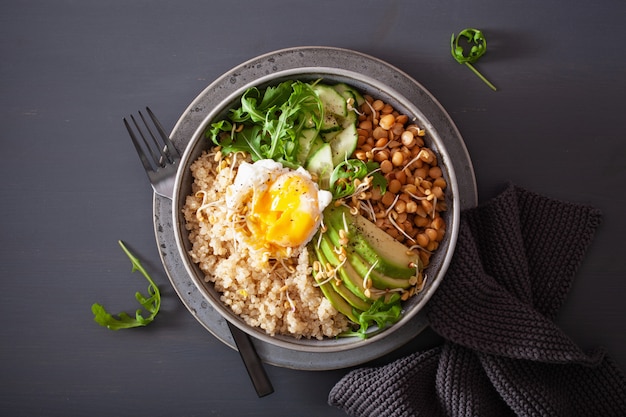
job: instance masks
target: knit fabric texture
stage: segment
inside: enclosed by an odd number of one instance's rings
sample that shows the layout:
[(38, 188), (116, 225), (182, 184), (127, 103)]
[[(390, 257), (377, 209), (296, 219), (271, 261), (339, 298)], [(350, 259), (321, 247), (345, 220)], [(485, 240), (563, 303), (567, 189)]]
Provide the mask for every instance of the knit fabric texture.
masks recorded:
[(511, 184), (503, 193), (485, 204), (462, 213), (459, 235), (453, 259), (444, 279), (426, 307), (430, 325), (445, 341), (442, 346), (423, 352), (417, 352), (382, 367), (357, 369), (348, 373), (334, 386), (329, 395), (329, 404), (340, 408), (353, 417), (390, 417), (561, 416), (565, 417), (588, 416), (626, 416), (626, 379), (614, 362), (600, 349), (585, 353), (553, 321), (563, 303), (600, 221), (600, 213), (594, 208), (550, 199)]

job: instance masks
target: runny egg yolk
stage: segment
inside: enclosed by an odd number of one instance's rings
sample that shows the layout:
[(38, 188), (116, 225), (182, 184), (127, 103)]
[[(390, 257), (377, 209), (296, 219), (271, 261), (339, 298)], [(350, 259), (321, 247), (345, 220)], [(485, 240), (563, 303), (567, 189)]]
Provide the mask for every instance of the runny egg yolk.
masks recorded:
[(321, 224), (323, 210), (332, 201), (332, 195), (327, 190), (320, 190), (307, 171), (302, 168), (291, 170), (272, 160), (262, 160), (251, 163), (244, 162), (240, 165), (235, 179), (227, 194), (227, 207), (245, 217), (245, 232), (239, 236), (252, 247), (275, 258), (290, 256), (297, 254), (301, 248), (309, 242)]
[(320, 215), (316, 193), (311, 189), (311, 185), (303, 178), (297, 175), (284, 174), (268, 187), (267, 191), (261, 193), (253, 203), (252, 210), (248, 217), (248, 224), (256, 237), (267, 243), (283, 247), (297, 247), (307, 242), (318, 223)]

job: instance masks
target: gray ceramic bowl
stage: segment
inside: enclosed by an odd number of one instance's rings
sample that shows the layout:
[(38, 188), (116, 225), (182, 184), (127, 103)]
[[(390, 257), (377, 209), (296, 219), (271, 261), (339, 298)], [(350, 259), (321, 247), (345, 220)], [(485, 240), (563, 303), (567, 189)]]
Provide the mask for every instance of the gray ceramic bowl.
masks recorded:
[[(172, 210), (173, 216), (173, 227), (180, 256), (189, 275), (203, 298), (224, 318), (262, 342), (282, 349), (316, 353), (334, 353), (366, 348), (375, 351), (377, 356), (402, 345), (422, 329), (410, 328), (418, 315), (443, 279), (452, 257), (459, 227), (460, 199), (461, 193), (457, 179), (455, 157), (447, 150), (447, 143), (454, 143), (454, 153), (463, 154), (462, 163), (467, 166), (467, 157), (464, 146), (459, 149), (460, 136), (445, 111), (423, 87), (395, 68), (371, 57), (342, 49), (313, 47), (309, 48), (295, 48), (259, 57), (239, 66), (239, 71), (233, 70), (206, 89), (214, 95), (202, 107), (188, 108), (188, 112), (202, 113), (201, 118), (196, 115), (197, 125), (186, 145), (176, 180)], [(225, 116), (229, 109), (236, 106), (243, 92), (251, 86), (262, 88), (288, 79), (297, 79), (307, 81), (320, 79), (328, 83), (342, 82), (352, 86), (362, 92), (389, 103), (400, 112), (416, 118), (418, 124), (427, 129), (427, 144), (437, 155), (447, 183), (446, 198), (448, 209), (444, 216), (447, 226), (447, 232), (426, 271), (428, 279), (424, 290), (404, 303), (403, 314), (400, 321), (377, 334), (364, 340), (357, 338), (343, 338), (320, 340), (298, 339), (288, 336), (268, 336), (264, 330), (250, 327), (220, 301), (220, 297), (211, 284), (204, 281), (203, 274), (187, 255), (191, 247), (181, 211), (187, 195), (191, 194), (192, 179), (189, 167), (210, 144), (202, 137), (206, 127)], [(371, 68), (374, 63), (380, 69), (375, 71)], [(179, 124), (174, 130), (185, 128)], [(181, 118), (180, 124), (185, 123), (185, 118)], [(370, 348), (380, 345), (382, 349)]]

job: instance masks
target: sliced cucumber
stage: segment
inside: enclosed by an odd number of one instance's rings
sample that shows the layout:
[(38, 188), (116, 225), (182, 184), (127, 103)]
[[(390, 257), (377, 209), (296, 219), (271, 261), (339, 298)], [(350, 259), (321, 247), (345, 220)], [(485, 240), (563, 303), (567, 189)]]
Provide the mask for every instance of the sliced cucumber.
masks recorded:
[(319, 186), (323, 189), (328, 189), (330, 184), (330, 176), (334, 168), (332, 160), (332, 152), (330, 144), (324, 142), (318, 150), (317, 149), (308, 160), (305, 167), (309, 172), (317, 177)]
[(357, 115), (354, 111), (350, 111), (346, 117), (342, 120), (342, 127), (345, 128), (349, 126), (349, 125), (353, 125), (356, 126), (357, 120), (358, 119)]
[(311, 143), (308, 155), (306, 159), (302, 165), (306, 167), (307, 162), (310, 158), (312, 156), (320, 149), (322, 145), (324, 145), (325, 141), (320, 135), (316, 135), (313, 139), (312, 143)]
[(356, 112), (347, 108), (347, 102), (351, 99), (355, 100), (354, 107), (365, 99), (357, 91), (345, 84), (341, 83), (336, 85), (316, 84), (314, 88), (324, 106), (324, 115), (319, 133), (315, 138), (324, 144), (313, 143), (309, 149), (308, 156), (305, 167), (310, 172), (318, 177), (320, 187), (328, 188), (331, 174), (335, 166), (347, 159), (350, 159), (357, 145), (358, 137), (356, 126), (358, 119)]
[(320, 132), (325, 133), (337, 131), (341, 129), (341, 125), (336, 115), (326, 112), (323, 117), (323, 119), (320, 128)]
[(350, 159), (357, 146), (358, 136), (357, 130), (354, 123), (346, 126), (329, 142), (332, 155), (332, 163), (334, 167), (347, 159)]
[(318, 84), (313, 87), (316, 93), (322, 102), (326, 114), (336, 115), (342, 118), (346, 116), (348, 111), (346, 104), (346, 99), (334, 88), (325, 84)]
[(298, 146), (297, 159), (300, 165), (304, 165), (307, 160), (309, 155), (312, 153), (311, 151), (318, 133), (316, 129), (311, 128), (309, 129), (304, 129), (300, 132), (300, 136), (298, 138)]
[(342, 130), (333, 130), (335, 131), (326, 132), (322, 132), (320, 133), (320, 137), (326, 142), (331, 142), (333, 138), (337, 136), (341, 131)]
[(334, 89), (346, 99), (351, 98), (355, 100), (357, 106), (362, 105), (365, 101), (364, 97), (357, 91), (353, 88), (343, 83), (341, 83), (334, 86)]

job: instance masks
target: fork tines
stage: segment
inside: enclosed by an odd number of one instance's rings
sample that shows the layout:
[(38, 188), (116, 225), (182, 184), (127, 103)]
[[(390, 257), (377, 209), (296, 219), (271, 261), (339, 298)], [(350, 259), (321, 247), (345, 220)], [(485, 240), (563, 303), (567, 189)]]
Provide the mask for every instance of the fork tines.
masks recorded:
[[(168, 165), (173, 163), (180, 158), (180, 154), (171, 141), (162, 126), (149, 107), (146, 107), (146, 111), (152, 123), (152, 127), (141, 111), (138, 112), (139, 117), (143, 123), (144, 129), (141, 128), (135, 117), (131, 115), (130, 118), (138, 134), (137, 135), (125, 117), (123, 121), (129, 133), (146, 171), (155, 171)], [(148, 159), (147, 154), (151, 156), (151, 160)], [(139, 141), (138, 135), (142, 139)], [(156, 130), (157, 135), (156, 136), (154, 130)]]

